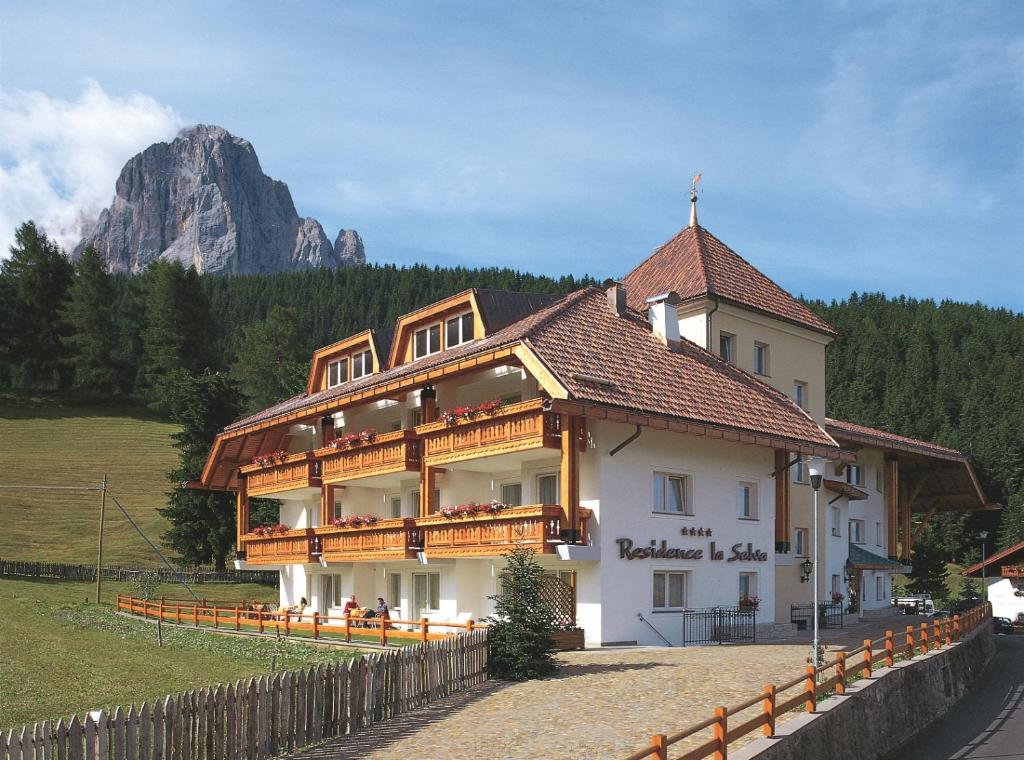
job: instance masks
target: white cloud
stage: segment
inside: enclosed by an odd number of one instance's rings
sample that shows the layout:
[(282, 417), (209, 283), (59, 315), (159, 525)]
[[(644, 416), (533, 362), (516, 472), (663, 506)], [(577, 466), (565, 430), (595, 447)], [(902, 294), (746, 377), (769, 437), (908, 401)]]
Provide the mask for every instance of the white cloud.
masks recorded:
[(113, 198), (115, 181), (126, 160), (152, 143), (173, 137), (185, 123), (174, 110), (145, 95), (111, 96), (94, 80), (87, 80), (76, 99), (66, 100), (51, 97), (42, 92), (14, 91), (0, 94), (0, 257), (6, 257), (17, 226), (31, 218), (69, 251), (81, 238), (83, 223), (88, 224)]

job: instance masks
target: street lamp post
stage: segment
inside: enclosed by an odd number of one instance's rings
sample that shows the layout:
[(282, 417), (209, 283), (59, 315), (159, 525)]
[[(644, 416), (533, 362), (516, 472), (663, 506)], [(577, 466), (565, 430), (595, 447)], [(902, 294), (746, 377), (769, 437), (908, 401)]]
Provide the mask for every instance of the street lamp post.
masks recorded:
[(819, 491), (822, 484), (824, 460), (817, 460), (812, 463), (808, 462), (810, 481), (813, 491), (813, 576), (812, 580), (813, 592), (812, 596), (813, 602), (813, 636), (812, 663), (816, 670), (819, 663), (819, 590), (818, 581), (819, 547), (818, 511), (819, 503)]
[(989, 532), (984, 530), (979, 533), (979, 538), (981, 539), (982, 557), (982, 577), (983, 583), (982, 585), (983, 601), (987, 601), (987, 575), (985, 563), (986, 561), (986, 548), (985, 541)]

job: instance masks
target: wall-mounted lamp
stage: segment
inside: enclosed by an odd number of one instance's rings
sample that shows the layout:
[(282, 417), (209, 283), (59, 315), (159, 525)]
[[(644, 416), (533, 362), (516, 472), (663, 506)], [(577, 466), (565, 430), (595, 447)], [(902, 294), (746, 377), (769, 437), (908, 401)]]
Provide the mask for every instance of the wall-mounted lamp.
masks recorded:
[(810, 559), (805, 559), (803, 563), (800, 564), (801, 572), (801, 582), (805, 583), (809, 581), (813, 570), (813, 564)]
[(849, 583), (853, 578), (855, 573), (855, 569), (851, 561), (847, 559), (843, 566), (844, 574), (844, 582)]

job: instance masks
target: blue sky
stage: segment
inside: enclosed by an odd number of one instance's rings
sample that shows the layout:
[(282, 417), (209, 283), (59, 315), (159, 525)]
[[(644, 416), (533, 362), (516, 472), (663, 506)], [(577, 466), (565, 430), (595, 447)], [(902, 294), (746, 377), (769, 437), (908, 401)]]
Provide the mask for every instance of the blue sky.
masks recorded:
[(703, 171), (700, 222), (791, 292), (825, 298), (842, 297), (854, 290), (975, 301), (1024, 311), (1024, 3), (934, 3), (301, 3), (3, 3), (0, 7), (0, 235), (26, 215), (48, 219), (56, 234), (73, 237), (77, 220), (109, 202), (118, 167), (134, 152), (192, 122), (216, 123), (253, 142), (266, 173), (288, 183), (300, 214), (318, 218), (332, 239), (341, 226), (359, 229), (374, 262), (512, 266), (534, 272), (620, 276), (688, 221), (687, 189), (691, 173)]

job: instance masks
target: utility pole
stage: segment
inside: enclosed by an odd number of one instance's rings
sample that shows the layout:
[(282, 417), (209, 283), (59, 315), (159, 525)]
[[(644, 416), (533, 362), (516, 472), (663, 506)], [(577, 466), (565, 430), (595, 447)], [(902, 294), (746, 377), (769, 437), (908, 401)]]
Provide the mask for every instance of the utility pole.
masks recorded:
[(95, 600), (98, 605), (101, 600), (101, 580), (102, 570), (103, 548), (105, 507), (107, 491), (107, 476), (104, 472), (100, 486), (101, 496), (98, 544), (98, 550), (96, 572), (96, 596)]

